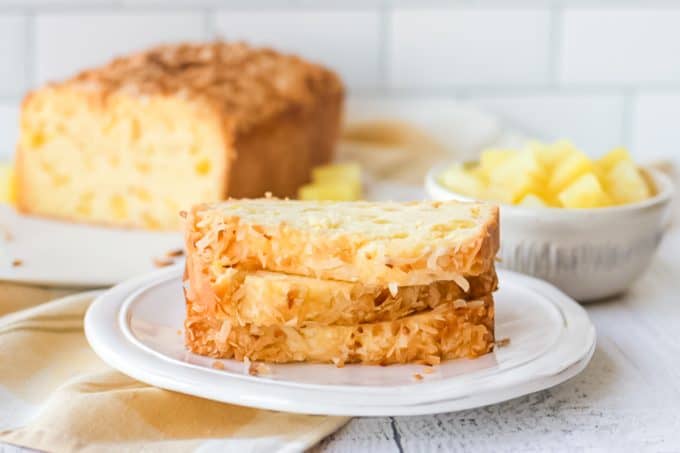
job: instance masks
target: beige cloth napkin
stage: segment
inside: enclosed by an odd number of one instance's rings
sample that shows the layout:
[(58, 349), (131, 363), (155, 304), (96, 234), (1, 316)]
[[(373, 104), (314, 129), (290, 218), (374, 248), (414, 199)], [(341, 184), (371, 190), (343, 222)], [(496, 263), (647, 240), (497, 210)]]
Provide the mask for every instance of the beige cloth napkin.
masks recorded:
[(83, 332), (83, 316), (93, 297), (93, 293), (73, 295), (29, 308), (25, 308), (73, 291), (0, 283), (0, 441), (41, 450), (62, 452), (77, 451), (108, 451), (183, 452), (187, 451), (292, 452), (305, 450), (346, 423), (349, 418), (299, 415), (229, 405), (155, 388), (132, 379), (110, 368), (90, 349)]

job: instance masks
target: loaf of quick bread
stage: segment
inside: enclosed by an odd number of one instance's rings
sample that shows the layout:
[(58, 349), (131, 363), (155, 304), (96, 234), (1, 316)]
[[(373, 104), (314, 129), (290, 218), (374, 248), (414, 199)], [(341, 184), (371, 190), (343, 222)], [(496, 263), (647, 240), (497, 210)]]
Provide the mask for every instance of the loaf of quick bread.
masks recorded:
[(279, 196), (295, 196), (298, 187), (308, 181), (311, 167), (330, 161), (339, 130), (344, 90), (336, 74), (297, 57), (240, 44), (219, 43), (168, 45), (118, 59), (104, 66), (83, 72), (68, 80), (48, 85), (29, 94), (22, 104), (16, 163), (19, 209), (25, 212), (78, 221), (156, 229), (179, 229), (178, 212), (196, 203), (217, 201), (230, 197), (262, 197), (267, 191)]
[(267, 270), (331, 280), (360, 282), (364, 285), (389, 287), (425, 285), (442, 280), (455, 280), (467, 291), (465, 277), (480, 275), (492, 269), (499, 242), (497, 206), (482, 203), (442, 202), (379, 203), (365, 202), (316, 202), (285, 200), (258, 199), (254, 200), (230, 200), (222, 203), (197, 205), (187, 215), (187, 245), (189, 254), (197, 257), (219, 276), (222, 269), (233, 267), (243, 270)]

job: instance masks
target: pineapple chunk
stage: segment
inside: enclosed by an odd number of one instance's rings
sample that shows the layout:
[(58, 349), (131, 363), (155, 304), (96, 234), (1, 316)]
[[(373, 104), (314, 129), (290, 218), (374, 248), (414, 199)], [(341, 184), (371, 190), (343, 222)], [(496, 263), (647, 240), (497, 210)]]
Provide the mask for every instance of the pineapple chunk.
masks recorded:
[(539, 159), (545, 167), (551, 170), (561, 161), (567, 158), (568, 156), (578, 152), (577, 150), (571, 142), (564, 140), (560, 140), (551, 145), (546, 145), (535, 142), (528, 145), (536, 149)]
[(513, 156), (507, 159), (492, 170), (489, 175), (490, 185), (496, 185), (508, 192), (507, 196), (514, 204), (522, 199), (527, 193), (540, 191), (544, 183), (544, 170), (536, 155), (538, 154), (530, 150), (526, 150), (517, 153)]
[(318, 201), (322, 200), (337, 201), (353, 201), (361, 199), (361, 185), (356, 183), (315, 183), (304, 185), (298, 189), (298, 199), (303, 200)]
[(312, 183), (306, 185), (299, 188), (298, 193), (298, 198), (302, 200), (317, 200), (350, 201), (362, 199), (361, 169), (358, 163), (344, 163), (342, 164), (332, 164), (315, 167), (312, 171)]
[(0, 203), (15, 204), (16, 200), (16, 187), (14, 169), (12, 164), (6, 163), (2, 163), (0, 166)]
[(619, 162), (623, 161), (627, 161), (632, 163), (632, 159), (629, 153), (625, 148), (620, 147), (612, 150), (599, 159), (596, 164), (599, 170), (604, 174), (608, 173), (611, 169), (615, 167)]
[(592, 173), (594, 169), (593, 163), (586, 155), (579, 151), (568, 152), (567, 157), (557, 164), (548, 183), (548, 191), (555, 194), (560, 193), (566, 187), (570, 185), (577, 179), (586, 174)]
[(315, 167), (312, 171), (312, 181), (316, 183), (343, 182), (361, 181), (361, 169), (358, 163), (352, 163), (332, 164)]
[(513, 204), (513, 195), (506, 189), (502, 187), (494, 185), (489, 185), (486, 189), (483, 194), (480, 198), (485, 200), (498, 202), (508, 204)]
[(635, 166), (627, 150), (623, 148), (615, 148), (595, 163), (569, 141), (561, 140), (550, 144), (530, 140), (521, 150), (495, 149), (484, 150), (481, 154), (479, 164), (475, 166), (457, 164), (449, 168), (439, 179), (442, 184), (459, 193), (496, 202), (532, 207), (543, 206), (577, 208), (587, 208), (640, 201), (651, 196), (653, 192), (653, 186)]
[(544, 202), (542, 198), (537, 195), (532, 193), (528, 193), (522, 198), (518, 204), (519, 206), (530, 207), (546, 207), (549, 205)]
[(649, 186), (634, 163), (628, 160), (621, 160), (606, 174), (605, 181), (605, 188), (615, 203), (619, 204), (632, 203), (643, 200), (651, 196), (651, 191)]
[(607, 195), (595, 174), (591, 172), (583, 174), (574, 181), (567, 187), (559, 193), (558, 198), (562, 205), (567, 208), (592, 208), (605, 206), (612, 203), (608, 195)]
[(482, 198), (485, 190), (485, 184), (482, 178), (472, 170), (467, 170), (460, 164), (453, 164), (440, 175), (439, 182), (449, 189), (460, 194), (476, 198)]
[(479, 161), (479, 170), (486, 178), (500, 165), (517, 154), (517, 152), (513, 150), (497, 149), (490, 149), (482, 152)]

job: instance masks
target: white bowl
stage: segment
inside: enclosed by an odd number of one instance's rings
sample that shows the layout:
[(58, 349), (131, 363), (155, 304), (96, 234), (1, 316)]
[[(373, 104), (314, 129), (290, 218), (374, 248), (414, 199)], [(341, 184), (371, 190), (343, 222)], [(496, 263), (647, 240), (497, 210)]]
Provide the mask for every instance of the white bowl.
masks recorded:
[[(657, 192), (654, 197), (634, 204), (592, 209), (528, 208), (501, 204), (500, 208), (501, 226), (501, 245), (499, 266), (535, 276), (553, 283), (576, 300), (585, 301), (600, 299), (624, 292), (645, 271), (670, 223), (670, 206), (674, 191), (671, 179), (656, 170), (644, 168), (656, 186)], [(473, 199), (451, 191), (438, 182), (437, 177), (448, 166), (444, 164), (432, 168), (426, 176), (425, 189), (428, 195), (435, 200), (458, 200), (469, 201)]]

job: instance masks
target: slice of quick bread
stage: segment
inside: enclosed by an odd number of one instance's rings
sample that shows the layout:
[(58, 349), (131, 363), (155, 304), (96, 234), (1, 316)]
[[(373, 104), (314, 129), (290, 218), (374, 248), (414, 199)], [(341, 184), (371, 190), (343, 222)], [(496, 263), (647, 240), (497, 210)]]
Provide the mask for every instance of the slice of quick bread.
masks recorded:
[(276, 325), (262, 327), (250, 324), (240, 325), (230, 318), (207, 318), (196, 313), (189, 301), (188, 313), (195, 313), (188, 317), (186, 324), (186, 339), (188, 347), (195, 353), (220, 358), (246, 359), (278, 363), (307, 361), (312, 362), (333, 363), (339, 366), (349, 363), (378, 364), (414, 363), (437, 364), (444, 359), (478, 357), (492, 350), (494, 339), (494, 312), (493, 299), (491, 295), (472, 301), (459, 300), (440, 305), (430, 310), (392, 321), (346, 326), (309, 326), (303, 327)]
[[(239, 325), (248, 324), (259, 326), (281, 325), (302, 327), (308, 325), (351, 325), (394, 320), (456, 300), (472, 300), (486, 296), (497, 288), (497, 277), (494, 269), (484, 274), (469, 279), (469, 288), (466, 293), (455, 281), (440, 281), (428, 285), (399, 287), (393, 292), (386, 287), (367, 286), (357, 283), (318, 279), (266, 271), (241, 271), (234, 268), (229, 268), (215, 280), (211, 282), (209, 269), (191, 269), (185, 277), (185, 296), (191, 301), (194, 312), (188, 315), (206, 317), (228, 315)], [(196, 261), (189, 261), (189, 266), (201, 264)]]
[(244, 270), (266, 270), (331, 280), (358, 282), (364, 285), (387, 287), (393, 292), (398, 286), (428, 285), (436, 281), (454, 280), (466, 291), (468, 284), (465, 277), (480, 275), (492, 268), (499, 243), (498, 208), (492, 204), (430, 201), (402, 203), (390, 202), (316, 202), (270, 199), (244, 199), (195, 206), (187, 216), (186, 243), (189, 257), (200, 261), (216, 281), (229, 267)]

